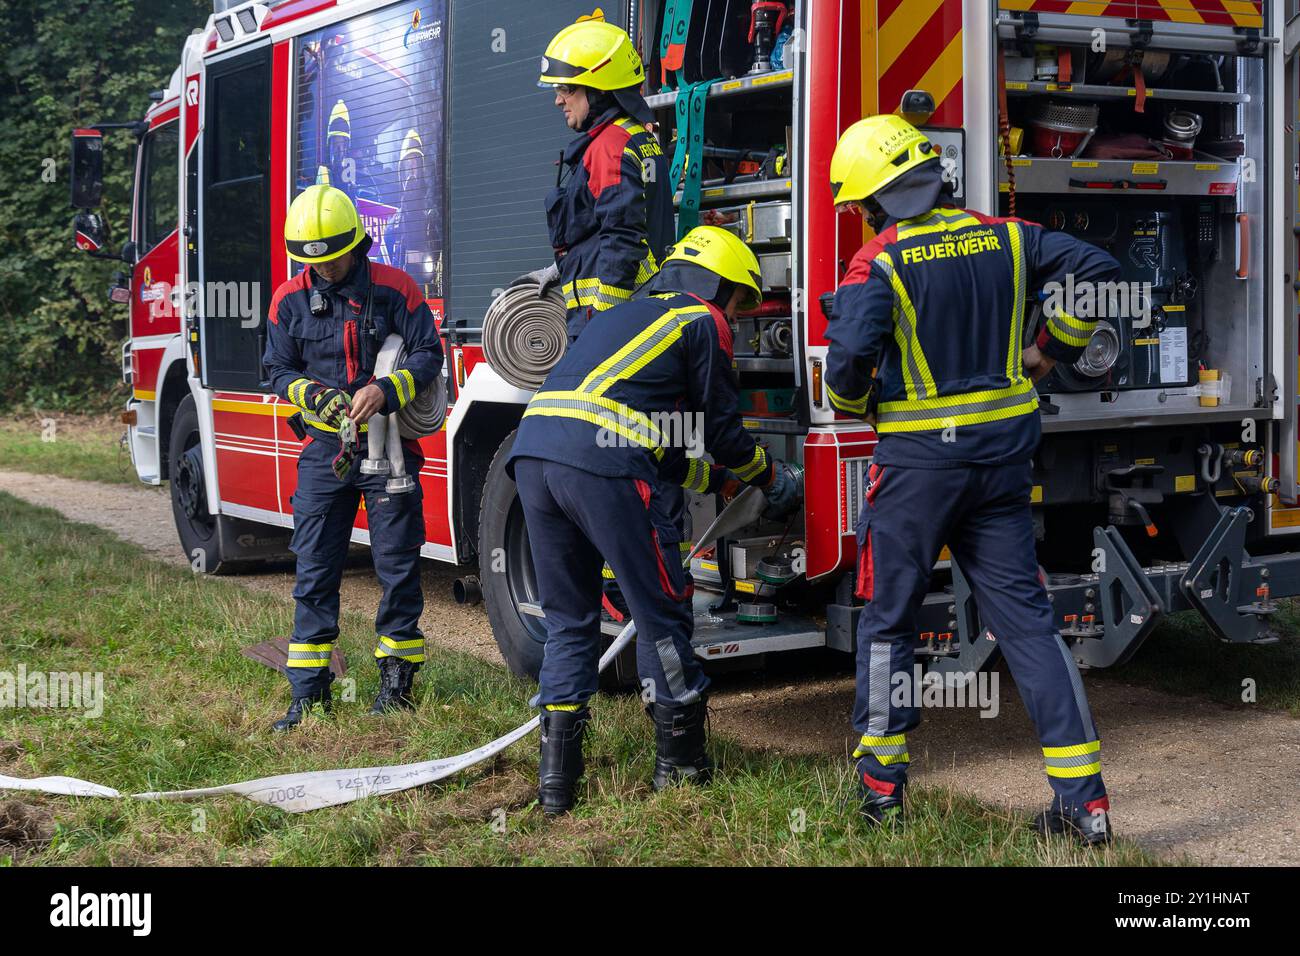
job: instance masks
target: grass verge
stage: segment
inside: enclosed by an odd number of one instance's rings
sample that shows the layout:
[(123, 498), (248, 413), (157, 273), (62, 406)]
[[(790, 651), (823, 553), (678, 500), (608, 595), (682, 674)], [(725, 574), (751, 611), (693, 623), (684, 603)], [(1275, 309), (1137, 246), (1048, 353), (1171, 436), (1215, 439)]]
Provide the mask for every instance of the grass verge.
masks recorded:
[(127, 448), (121, 441), (126, 429), (115, 416), (73, 416), (31, 412), (23, 414), (8, 414), (0, 418), (0, 468), (117, 484), (136, 484), (138, 479)]
[[(534, 805), (535, 737), (516, 745), (493, 762), (441, 784), (297, 816), (232, 797), (189, 803), (150, 803), (0, 793), (0, 863), (122, 865), (262, 864), (329, 865), (417, 864), (1010, 865), (1149, 865), (1155, 861), (1126, 841), (1102, 852), (1084, 852), (1063, 841), (1042, 842), (1028, 829), (1028, 819), (942, 789), (913, 788), (909, 828), (901, 834), (864, 831), (854, 816), (848, 771), (839, 759), (789, 759), (714, 740), (723, 771), (709, 788), (650, 792), (653, 739), (635, 698), (601, 697), (594, 702), (587, 774), (577, 813), (548, 825)], [(340, 642), (354, 666), (356, 701), (290, 735), (274, 738), (266, 728), (285, 708), (283, 678), (239, 655), (238, 648), (290, 630), (292, 603), (158, 563), (110, 535), (0, 494), (0, 606), (8, 625), (0, 634), (0, 668), (104, 674), (103, 716), (36, 708), (0, 710), (0, 773), (18, 776), (70, 775), (133, 792), (210, 785), (293, 771), (410, 762), (463, 752), (527, 720), (529, 686), (485, 662), (434, 648), (416, 683), (421, 704), (415, 713), (376, 721), (363, 715), (378, 680), (367, 660), (372, 640), (369, 620), (345, 615)]]

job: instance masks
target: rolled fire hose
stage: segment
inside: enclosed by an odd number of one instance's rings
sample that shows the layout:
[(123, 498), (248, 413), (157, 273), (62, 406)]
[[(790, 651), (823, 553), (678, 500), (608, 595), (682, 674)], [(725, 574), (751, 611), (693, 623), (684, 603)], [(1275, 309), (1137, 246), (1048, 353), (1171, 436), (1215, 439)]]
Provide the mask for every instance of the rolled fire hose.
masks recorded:
[[(406, 474), (401, 439), (419, 439), (436, 433), (442, 428), (447, 410), (445, 374), (440, 374), (433, 384), (396, 412), (374, 415), (368, 422), (368, 456), (359, 464), (362, 474), (391, 475), (385, 489), (389, 493), (405, 493), (414, 489), (416, 478)], [(385, 340), (376, 360), (374, 374), (377, 379), (391, 374), (406, 356), (404, 341), (397, 334), (391, 334)]]
[(534, 392), (563, 355), (567, 346), (565, 299), (553, 288), (544, 296), (539, 296), (537, 285), (529, 283), (508, 288), (493, 301), (484, 318), (482, 337), (484, 356), (489, 365), (506, 381), (518, 388)]
[[(540, 715), (534, 718), (490, 743), (457, 756), (411, 764), (284, 774), (221, 786), (166, 792), (156, 791), (127, 795), (108, 787), (64, 775), (29, 779), (0, 775), (0, 790), (16, 790), (84, 797), (119, 798), (126, 796), (142, 800), (183, 800), (231, 793), (293, 814), (351, 802), (367, 797), (390, 794), (450, 777), (491, 757), (532, 733), (540, 724)], [(684, 560), (684, 568), (705, 547), (755, 521), (767, 505), (761, 490), (750, 486), (734, 498), (702, 535)], [(602, 672), (636, 636), (635, 622), (629, 622), (601, 657), (598, 667)]]

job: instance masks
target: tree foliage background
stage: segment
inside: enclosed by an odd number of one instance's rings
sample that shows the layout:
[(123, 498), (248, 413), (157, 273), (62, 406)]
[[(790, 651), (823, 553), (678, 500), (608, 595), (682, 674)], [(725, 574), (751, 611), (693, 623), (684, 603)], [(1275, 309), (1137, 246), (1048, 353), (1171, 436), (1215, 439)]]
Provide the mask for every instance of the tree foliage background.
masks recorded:
[[(0, 0), (0, 223), (0, 407), (31, 406), (49, 409), (103, 409), (119, 403), (126, 394), (120, 380), (119, 349), (126, 332), (127, 306), (109, 303), (106, 292), (115, 271), (126, 268), (124, 263), (93, 259), (74, 249), (69, 198), (70, 133), (75, 128), (101, 122), (140, 119), (148, 107), (150, 91), (164, 88), (179, 61), (185, 36), (204, 25), (212, 8), (209, 0)], [(103, 213), (108, 231), (107, 251), (117, 252), (128, 238), (136, 143), (129, 131), (113, 131), (105, 136)]]

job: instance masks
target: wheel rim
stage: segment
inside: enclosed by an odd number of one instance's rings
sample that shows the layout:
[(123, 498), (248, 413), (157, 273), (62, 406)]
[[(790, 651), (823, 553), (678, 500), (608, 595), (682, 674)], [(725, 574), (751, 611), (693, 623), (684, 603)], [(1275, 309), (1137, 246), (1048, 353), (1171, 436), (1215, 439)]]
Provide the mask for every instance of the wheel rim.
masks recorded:
[(512, 502), (506, 521), (505, 538), (506, 581), (512, 603), (523, 628), (536, 643), (544, 644), (547, 636), (543, 619), (522, 611), (520, 606), (525, 603), (540, 606), (539, 594), (522, 506), (517, 495)]
[(205, 538), (212, 534), (215, 523), (207, 507), (203, 473), (203, 463), (198, 431), (194, 429), (185, 438), (183, 445), (184, 450), (177, 460), (172, 482), (179, 517), (186, 521), (197, 536)]

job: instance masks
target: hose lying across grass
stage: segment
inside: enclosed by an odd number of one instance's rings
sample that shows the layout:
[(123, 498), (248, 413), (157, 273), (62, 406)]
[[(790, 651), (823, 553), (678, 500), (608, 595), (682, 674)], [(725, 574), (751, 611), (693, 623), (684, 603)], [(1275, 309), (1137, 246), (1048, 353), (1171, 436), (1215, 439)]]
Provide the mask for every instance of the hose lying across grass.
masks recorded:
[[(126, 796), (142, 800), (184, 800), (231, 793), (293, 814), (351, 802), (362, 798), (393, 793), (445, 779), (486, 760), (532, 733), (541, 723), (538, 715), (528, 722), (485, 745), (454, 757), (401, 765), (284, 774), (215, 787), (125, 795), (111, 788), (64, 775), (27, 779), (0, 775), (0, 790), (17, 790), (83, 797), (120, 798)], [(755, 520), (767, 503), (758, 488), (749, 487), (730, 503), (699, 538), (683, 562), (686, 568), (697, 554), (720, 537), (733, 532)], [(635, 623), (630, 621), (600, 658), (598, 670), (603, 671), (636, 636)]]

